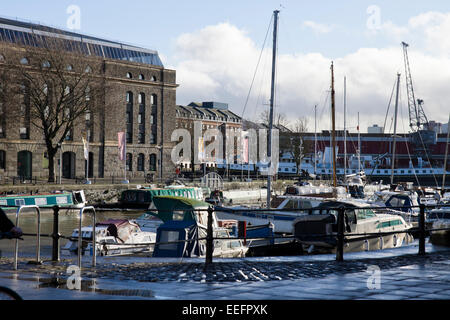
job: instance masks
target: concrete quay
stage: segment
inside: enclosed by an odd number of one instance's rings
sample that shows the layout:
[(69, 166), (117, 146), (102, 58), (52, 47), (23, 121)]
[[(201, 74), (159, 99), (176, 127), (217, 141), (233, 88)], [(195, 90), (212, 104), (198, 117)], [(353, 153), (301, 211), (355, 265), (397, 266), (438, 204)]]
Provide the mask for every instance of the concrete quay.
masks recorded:
[(143, 299), (160, 300), (418, 300), (450, 300), (450, 249), (427, 244), (427, 255), (421, 256), (417, 255), (417, 243), (403, 248), (391, 249), (379, 251), (346, 254), (344, 262), (336, 262), (333, 255), (224, 259), (215, 259), (213, 264), (205, 269), (203, 259), (160, 259), (140, 257), (99, 257), (96, 268), (92, 268), (88, 257), (84, 258), (81, 273), (80, 290), (68, 288), (76, 283), (67, 271), (67, 266), (76, 264), (76, 259), (65, 259), (58, 263), (45, 261), (41, 266), (27, 263), (32, 257), (20, 259), (17, 271), (12, 270), (12, 257), (0, 257), (0, 285), (9, 287), (18, 292), (25, 300), (99, 300), (124, 299), (139, 300)]

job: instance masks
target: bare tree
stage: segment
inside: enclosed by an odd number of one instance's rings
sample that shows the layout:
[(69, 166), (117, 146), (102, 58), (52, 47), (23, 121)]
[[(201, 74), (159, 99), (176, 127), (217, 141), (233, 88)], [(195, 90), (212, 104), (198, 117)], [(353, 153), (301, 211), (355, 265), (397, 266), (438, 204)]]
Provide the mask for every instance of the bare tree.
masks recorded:
[(101, 77), (102, 59), (86, 57), (81, 51), (69, 52), (67, 47), (71, 44), (63, 39), (46, 37), (46, 38), (36, 38), (35, 41), (40, 41), (38, 48), (32, 47), (24, 47), (15, 51), (14, 56), (9, 58), (7, 62), (14, 71), (13, 82), (16, 88), (15, 95), (19, 97), (19, 106), (12, 107), (10, 114), (25, 127), (30, 124), (41, 133), (46, 147), (49, 162), (48, 167), (49, 171), (48, 182), (55, 182), (55, 156), (63, 141), (69, 138), (73, 138), (74, 129), (81, 119), (88, 119), (87, 115), (97, 111), (95, 101), (103, 91)]
[[(274, 112), (273, 117), (273, 125), (278, 126), (282, 126), (286, 127), (289, 125), (289, 121), (287, 120), (286, 115), (282, 113), (278, 113)], [(258, 121), (268, 126), (270, 122), (270, 113), (268, 110), (264, 110), (259, 116)]]
[(304, 134), (308, 131), (307, 119), (304, 117), (299, 117), (291, 126), (291, 131), (287, 140), (288, 148), (289, 152), (294, 160), (296, 165), (298, 173), (301, 167), (301, 163), (305, 157), (305, 155), (311, 151), (312, 143), (308, 140), (304, 139)]

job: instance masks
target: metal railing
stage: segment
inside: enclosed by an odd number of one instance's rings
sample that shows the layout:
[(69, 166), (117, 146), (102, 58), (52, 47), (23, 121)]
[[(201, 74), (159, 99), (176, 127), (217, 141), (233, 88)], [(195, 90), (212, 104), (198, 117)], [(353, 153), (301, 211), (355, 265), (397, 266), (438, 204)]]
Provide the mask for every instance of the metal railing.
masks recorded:
[[(41, 263), (40, 258), (40, 211), (39, 206), (35, 205), (22, 205), (24, 206), (19, 206), (16, 212), (16, 227), (19, 227), (20, 215), (20, 214), (24, 208), (25, 209), (31, 208), (36, 209), (37, 215), (37, 219), (36, 250), (36, 263)], [(18, 270), (18, 254), (19, 244), (18, 240), (20, 239), (15, 239), (14, 256), (14, 270)]]
[[(419, 243), (418, 255), (425, 255), (425, 241), (427, 232), (450, 230), (450, 228), (426, 228), (425, 223), (425, 217), (426, 209), (431, 209), (443, 207), (450, 207), (449, 205), (433, 205), (427, 206), (423, 205), (417, 206), (410, 206), (409, 209), (419, 208), (418, 223), (418, 227), (404, 230), (400, 230), (366, 233), (352, 233), (346, 232), (346, 210), (368, 209), (375, 210), (394, 210), (406, 207), (374, 207), (352, 208), (324, 208), (322, 212), (329, 212), (333, 210), (338, 212), (336, 222), (336, 231), (329, 234), (308, 234), (308, 237), (318, 237), (323, 238), (336, 239), (336, 261), (340, 262), (344, 260), (344, 247), (347, 242), (367, 240), (375, 238), (381, 238), (388, 235), (417, 232), (418, 233)], [(245, 234), (240, 236), (220, 237), (214, 237), (213, 222), (213, 216), (214, 210), (212, 206), (207, 209), (197, 209), (193, 211), (208, 211), (207, 229), (207, 233), (206, 237), (192, 239), (161, 242), (142, 243), (137, 246), (147, 247), (184, 242), (201, 241), (206, 241), (205, 268), (213, 263), (214, 241), (217, 240), (221, 241), (238, 240), (250, 241), (284, 239), (297, 239), (296, 235), (273, 235), (266, 237), (249, 237)], [(38, 215), (37, 224), (37, 234), (24, 234), (24, 236), (36, 236), (36, 262), (40, 264), (40, 236), (53, 237), (52, 256), (52, 261), (59, 261), (59, 239), (64, 238), (74, 240), (74, 238), (63, 236), (59, 234), (58, 225), (58, 217), (60, 208), (57, 206), (52, 207), (54, 211), (54, 223), (53, 233), (49, 235), (40, 235), (40, 210), (38, 206), (34, 205), (27, 205), (25, 206), (19, 206), (16, 215), (16, 226), (19, 226), (19, 214), (23, 209), (30, 208), (36, 209)], [(78, 244), (77, 257), (78, 266), (81, 271), (82, 241), (82, 224), (84, 212), (88, 210), (93, 212), (93, 221), (92, 240), (88, 242), (92, 243), (92, 267), (96, 266), (97, 245), (103, 242), (97, 242), (96, 231), (96, 215), (94, 206), (84, 206), (82, 209), (76, 208), (79, 212)], [(256, 214), (269, 214), (273, 212), (302, 212), (306, 215), (313, 215), (317, 208), (301, 209), (262, 209), (241, 209), (238, 211), (250, 211)], [(16, 239), (14, 258), (14, 269), (17, 270), (18, 248), (18, 243)], [(397, 211), (398, 215), (405, 213)], [(155, 209), (146, 211), (158, 211)]]

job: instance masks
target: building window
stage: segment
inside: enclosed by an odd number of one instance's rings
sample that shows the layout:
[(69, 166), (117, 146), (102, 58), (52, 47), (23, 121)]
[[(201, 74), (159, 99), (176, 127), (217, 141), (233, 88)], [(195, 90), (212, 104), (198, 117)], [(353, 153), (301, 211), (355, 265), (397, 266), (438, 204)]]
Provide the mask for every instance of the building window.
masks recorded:
[(3, 169), (3, 171), (6, 167), (6, 152), (4, 150), (0, 150), (0, 169)]
[(143, 74), (139, 74), (139, 80), (145, 80), (145, 78)]
[(91, 73), (92, 72), (92, 68), (89, 66), (88, 65), (85, 69), (85, 73)]
[(144, 161), (145, 157), (144, 154), (140, 153), (138, 156), (137, 170), (140, 171), (144, 171)]
[(21, 64), (24, 65), (28, 65), (29, 64), (29, 60), (25, 57), (23, 57), (20, 61)]
[(68, 71), (72, 71), (73, 70), (73, 66), (69, 64), (69, 65), (66, 66), (66, 70)]
[(145, 143), (145, 95), (144, 93), (140, 93), (138, 97), (139, 103), (138, 125), (139, 126), (138, 139), (138, 143), (143, 144)]
[(151, 79), (151, 81), (157, 81), (156, 77), (154, 76), (152, 76)]
[(126, 170), (128, 171), (132, 171), (132, 155), (131, 153), (127, 153), (126, 156)]
[(126, 105), (126, 135), (127, 143), (132, 143), (133, 131), (133, 93), (129, 91), (126, 95), (127, 104)]
[(46, 60), (42, 63), (42, 67), (45, 68), (50, 68), (51, 66), (50, 62), (47, 60)]
[(5, 62), (5, 60), (4, 56), (0, 54), (0, 63)]
[(157, 104), (157, 96), (156, 94), (152, 94), (151, 97), (150, 102), (152, 106), (156, 106)]
[(152, 171), (156, 171), (156, 154), (150, 154), (149, 165), (150, 165), (149, 170)]
[(129, 72), (127, 72), (126, 77), (130, 79), (132, 78), (132, 74)]

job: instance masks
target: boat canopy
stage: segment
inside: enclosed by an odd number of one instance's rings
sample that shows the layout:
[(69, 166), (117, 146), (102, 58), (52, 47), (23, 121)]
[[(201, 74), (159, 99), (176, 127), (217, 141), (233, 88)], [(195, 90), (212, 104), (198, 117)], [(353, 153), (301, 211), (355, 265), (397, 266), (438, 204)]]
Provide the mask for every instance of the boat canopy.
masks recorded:
[(139, 226), (136, 224), (126, 219), (110, 219), (102, 222), (96, 223), (96, 226), (107, 226), (108, 234), (117, 238), (123, 242), (126, 242), (130, 237), (132, 233), (139, 231)]
[[(199, 200), (173, 196), (156, 196), (153, 198), (153, 202), (158, 211), (159, 212), (148, 212), (148, 213), (157, 217), (164, 222), (175, 220), (176, 221), (197, 221), (196, 216), (197, 218), (196, 210), (204, 209), (204, 210), (209, 208), (210, 204)], [(206, 210), (201, 212), (206, 213)], [(203, 224), (201, 220), (199, 222)]]

